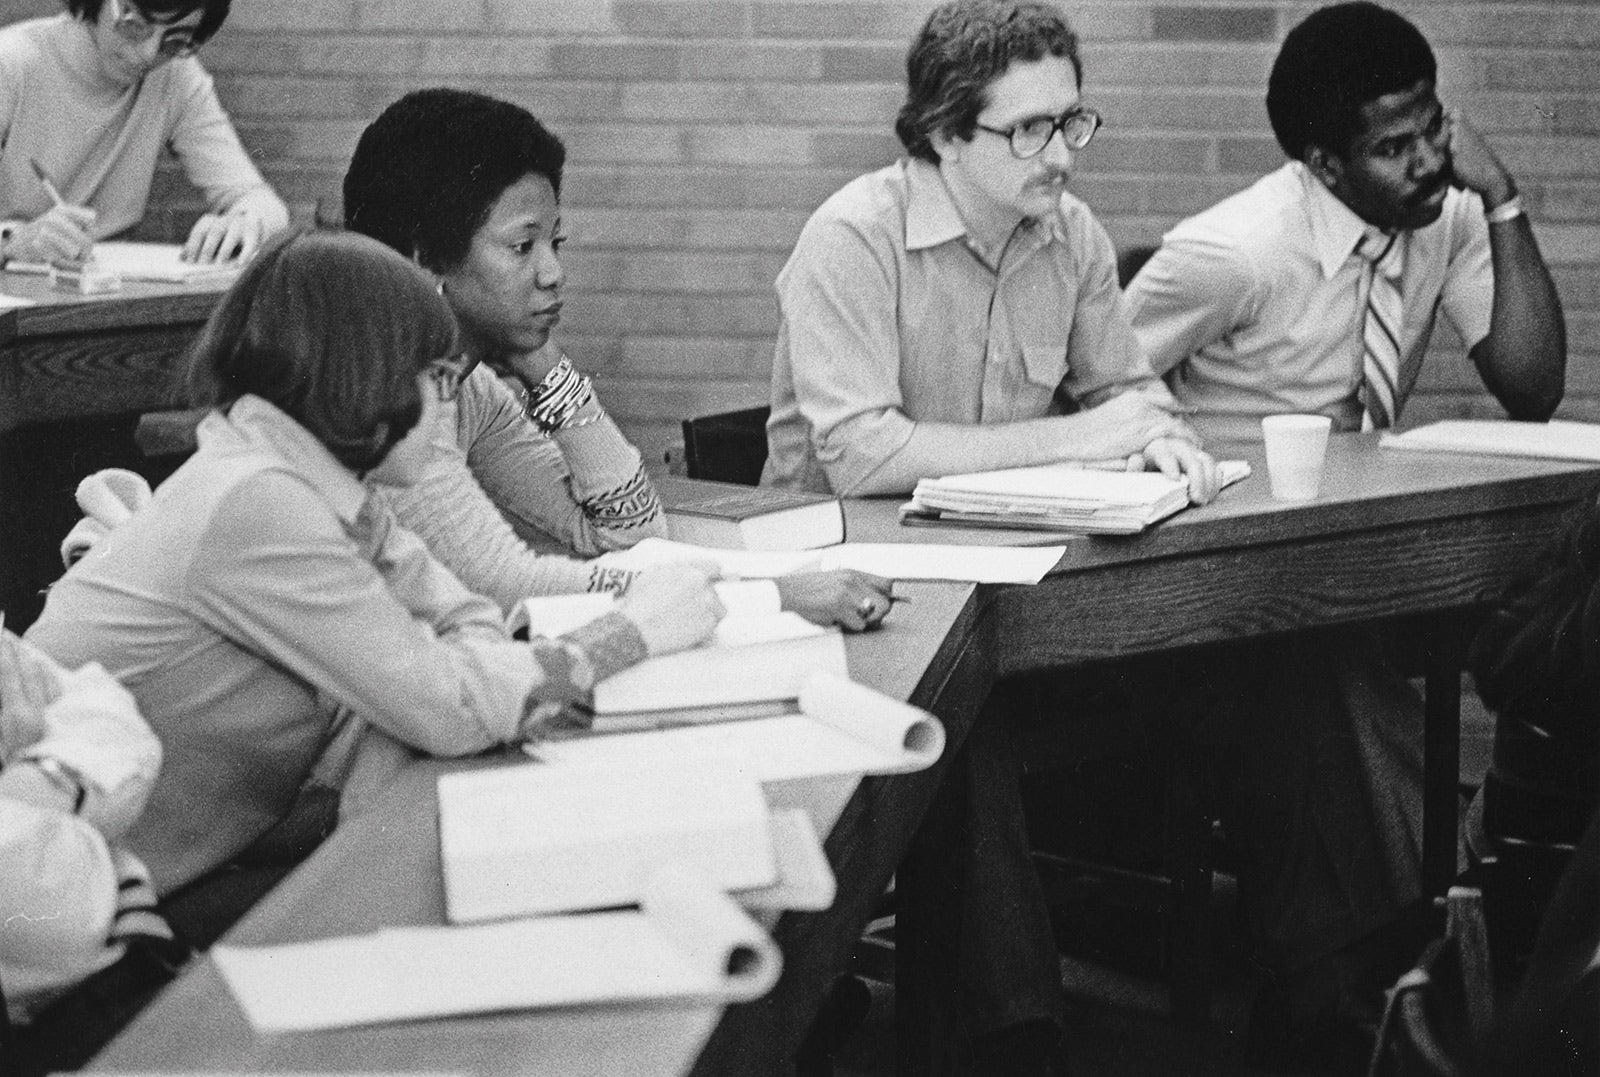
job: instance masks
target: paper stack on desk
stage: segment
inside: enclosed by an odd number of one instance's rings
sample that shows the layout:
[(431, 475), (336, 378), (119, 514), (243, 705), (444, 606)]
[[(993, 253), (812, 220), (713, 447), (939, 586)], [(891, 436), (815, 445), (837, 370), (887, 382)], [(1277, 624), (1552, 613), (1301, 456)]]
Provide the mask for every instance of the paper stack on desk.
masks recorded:
[(253, 1026), (264, 1032), (312, 1030), (550, 1006), (665, 998), (746, 1001), (767, 993), (779, 977), (782, 959), (774, 943), (732, 900), (692, 874), (670, 867), (651, 876), (637, 909), (519, 920), (468, 927), (391, 928), (363, 935), (272, 947), (216, 946), (209, 952)]
[(802, 552), (759, 552), (716, 549), (649, 537), (629, 550), (603, 555), (604, 564), (636, 569), (659, 564), (708, 561), (716, 564), (724, 577), (751, 579), (775, 578), (801, 572), (852, 569), (891, 579), (995, 583), (1036, 584), (1058, 562), (1066, 547), (1055, 545), (1020, 547), (923, 543), (868, 543), (848, 542), (818, 550)]
[[(1067, 531), (1093, 534), (1132, 534), (1174, 514), (1189, 505), (1188, 480), (1170, 478), (1158, 472), (1124, 472), (1100, 470), (1064, 463), (949, 476), (918, 481), (911, 501), (901, 508), (901, 522)], [(1247, 477), (1251, 470), (1245, 461), (1219, 461), (1223, 486)]]

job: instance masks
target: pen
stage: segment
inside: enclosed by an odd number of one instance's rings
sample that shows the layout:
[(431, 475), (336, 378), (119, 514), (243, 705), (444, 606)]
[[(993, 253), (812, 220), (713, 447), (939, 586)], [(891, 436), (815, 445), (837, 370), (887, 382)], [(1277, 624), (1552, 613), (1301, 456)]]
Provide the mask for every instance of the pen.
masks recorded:
[(892, 605), (901, 603), (908, 604), (912, 601), (911, 596), (900, 595), (891, 593), (888, 597)]
[(66, 207), (68, 204), (46, 172), (36, 159), (30, 158), (29, 164), (43, 188), (54, 204), (58, 208)]

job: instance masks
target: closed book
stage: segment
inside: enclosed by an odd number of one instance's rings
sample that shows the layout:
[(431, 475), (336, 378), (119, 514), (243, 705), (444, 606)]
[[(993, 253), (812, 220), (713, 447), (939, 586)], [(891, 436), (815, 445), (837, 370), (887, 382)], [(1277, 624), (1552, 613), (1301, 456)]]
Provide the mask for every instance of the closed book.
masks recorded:
[(448, 773), (438, 779), (440, 841), (447, 914), (452, 923), (470, 923), (512, 917), (637, 904), (653, 874), (666, 866), (682, 866), (722, 891), (772, 886), (779, 879), (768, 807), (756, 779), (717, 759), (696, 766), (548, 765), (539, 763)]
[(655, 481), (665, 509), (670, 537), (675, 541), (720, 548), (770, 551), (811, 549), (836, 544), (844, 540), (844, 517), (840, 500), (826, 495), (679, 478), (668, 476)]

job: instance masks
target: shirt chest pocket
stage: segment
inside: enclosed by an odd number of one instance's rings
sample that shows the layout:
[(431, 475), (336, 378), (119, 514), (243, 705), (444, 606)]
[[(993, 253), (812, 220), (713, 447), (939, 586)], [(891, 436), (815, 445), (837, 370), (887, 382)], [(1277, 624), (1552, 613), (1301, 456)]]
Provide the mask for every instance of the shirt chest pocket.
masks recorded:
[(1024, 342), (1021, 347), (1025, 380), (1034, 386), (1052, 393), (1067, 376), (1069, 370), (1067, 341), (1063, 340), (1058, 342), (1048, 341)]

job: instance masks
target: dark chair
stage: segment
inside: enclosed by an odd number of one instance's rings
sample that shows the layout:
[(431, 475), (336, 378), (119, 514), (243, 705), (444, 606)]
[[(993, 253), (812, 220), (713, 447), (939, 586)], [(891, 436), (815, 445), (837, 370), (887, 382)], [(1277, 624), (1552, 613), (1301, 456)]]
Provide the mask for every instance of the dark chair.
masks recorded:
[(767, 455), (765, 426), (771, 410), (766, 405), (683, 420), (684, 460), (687, 477), (753, 486), (758, 485)]

